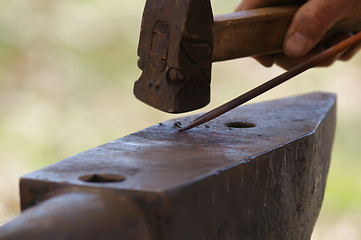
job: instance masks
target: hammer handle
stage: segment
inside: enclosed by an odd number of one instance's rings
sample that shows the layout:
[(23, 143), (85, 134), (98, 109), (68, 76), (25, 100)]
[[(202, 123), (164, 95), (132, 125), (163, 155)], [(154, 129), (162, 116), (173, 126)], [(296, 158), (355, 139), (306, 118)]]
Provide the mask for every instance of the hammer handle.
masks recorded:
[[(288, 28), (299, 6), (280, 6), (278, 7), (270, 7), (244, 11), (215, 16), (214, 21), (213, 57), (212, 55), (213, 62), (228, 60), (244, 57), (271, 54), (282, 52), (283, 41)], [(345, 31), (358, 32), (361, 30), (361, 15), (360, 17), (347, 19), (341, 21), (334, 25), (327, 33), (324, 39), (326, 39), (334, 34)]]

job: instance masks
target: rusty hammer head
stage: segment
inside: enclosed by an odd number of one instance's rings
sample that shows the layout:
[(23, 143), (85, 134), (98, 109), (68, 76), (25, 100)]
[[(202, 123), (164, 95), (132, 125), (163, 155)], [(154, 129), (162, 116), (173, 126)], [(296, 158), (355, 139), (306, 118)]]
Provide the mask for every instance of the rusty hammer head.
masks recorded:
[(184, 0), (180, 1), (166, 0), (147, 0), (143, 15), (138, 52), (139, 59), (138, 66), (142, 71), (140, 78), (135, 82), (134, 89), (134, 95), (140, 100), (160, 110), (171, 113), (182, 113), (200, 108), (208, 104), (210, 100), (210, 87), (212, 60), (213, 28), (213, 15), (210, 0)]

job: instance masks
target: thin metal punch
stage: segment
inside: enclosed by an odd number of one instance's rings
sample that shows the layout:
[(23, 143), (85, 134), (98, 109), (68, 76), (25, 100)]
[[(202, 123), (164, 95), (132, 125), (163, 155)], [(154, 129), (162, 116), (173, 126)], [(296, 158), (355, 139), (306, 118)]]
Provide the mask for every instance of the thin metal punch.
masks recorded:
[(241, 105), (258, 96), (283, 83), (295, 76), (309, 69), (314, 67), (323, 62), (339, 54), (340, 54), (361, 41), (361, 31), (353, 36), (348, 38), (316, 55), (308, 60), (294, 67), (282, 74), (245, 93), (230, 101), (212, 110), (197, 118), (189, 124), (183, 127), (182, 127), (180, 122), (175, 122), (174, 127), (179, 131), (185, 131), (207, 122)]

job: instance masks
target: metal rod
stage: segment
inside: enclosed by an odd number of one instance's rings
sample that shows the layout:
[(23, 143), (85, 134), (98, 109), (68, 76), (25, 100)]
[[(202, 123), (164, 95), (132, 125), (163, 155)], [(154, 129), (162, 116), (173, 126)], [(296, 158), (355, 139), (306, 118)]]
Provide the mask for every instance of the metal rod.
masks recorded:
[(256, 97), (281, 84), (285, 82), (295, 76), (311, 68), (312, 68), (338, 54), (339, 54), (358, 43), (361, 41), (361, 31), (353, 36), (348, 38), (316, 55), (308, 60), (294, 67), (282, 74), (268, 81), (245, 93), (222, 105), (212, 110), (197, 118), (188, 125), (182, 127), (180, 122), (175, 123), (174, 126), (178, 131), (185, 131), (207, 122), (243, 104)]

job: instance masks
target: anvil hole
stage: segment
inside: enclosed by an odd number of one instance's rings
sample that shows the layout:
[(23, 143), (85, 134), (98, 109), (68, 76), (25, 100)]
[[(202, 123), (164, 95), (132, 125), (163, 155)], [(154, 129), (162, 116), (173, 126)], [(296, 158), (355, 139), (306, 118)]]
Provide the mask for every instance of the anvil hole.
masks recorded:
[(87, 175), (79, 177), (79, 180), (86, 181), (84, 182), (100, 183), (119, 182), (123, 181), (127, 178), (126, 177), (122, 175), (110, 174), (90, 174), (92, 175)]
[(241, 122), (230, 122), (225, 124), (226, 127), (233, 128), (251, 128), (256, 127), (256, 124), (249, 122), (243, 121), (239, 121)]

